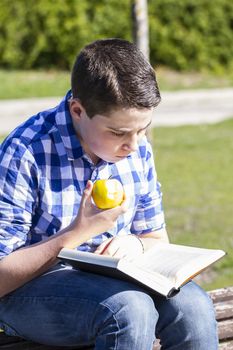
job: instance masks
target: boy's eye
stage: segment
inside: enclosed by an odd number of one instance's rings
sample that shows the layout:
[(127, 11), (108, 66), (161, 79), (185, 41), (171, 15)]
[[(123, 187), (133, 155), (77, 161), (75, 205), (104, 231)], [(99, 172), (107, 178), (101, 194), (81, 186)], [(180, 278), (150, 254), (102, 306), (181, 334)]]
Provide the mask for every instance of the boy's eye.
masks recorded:
[(119, 133), (112, 131), (111, 130), (111, 134), (115, 136), (120, 137), (124, 135), (123, 133)]
[(146, 133), (147, 129), (148, 128), (144, 129), (143, 129), (138, 132), (138, 135), (144, 135)]

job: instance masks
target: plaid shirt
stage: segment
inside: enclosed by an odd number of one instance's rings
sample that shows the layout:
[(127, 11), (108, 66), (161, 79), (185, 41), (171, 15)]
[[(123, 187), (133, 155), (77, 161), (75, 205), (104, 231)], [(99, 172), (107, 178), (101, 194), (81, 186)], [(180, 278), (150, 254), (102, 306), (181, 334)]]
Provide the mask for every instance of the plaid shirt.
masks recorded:
[(84, 152), (74, 130), (68, 106), (68, 101), (71, 96), (71, 91), (66, 96), (57, 107), (37, 114), (15, 129), (6, 139), (1, 146), (0, 151), (0, 259), (20, 247), (29, 245), (43, 240), (69, 225), (77, 215), (82, 194), (88, 180), (102, 179), (111, 177), (119, 180), (123, 185), (129, 204), (129, 208), (127, 212), (119, 217), (114, 228), (97, 236), (77, 248), (87, 251), (94, 251), (98, 245), (106, 239), (115, 235), (138, 234), (147, 233), (165, 227), (160, 188), (156, 175), (151, 147), (146, 138), (141, 141), (137, 150), (124, 159), (116, 163), (109, 163), (102, 160), (96, 166)]

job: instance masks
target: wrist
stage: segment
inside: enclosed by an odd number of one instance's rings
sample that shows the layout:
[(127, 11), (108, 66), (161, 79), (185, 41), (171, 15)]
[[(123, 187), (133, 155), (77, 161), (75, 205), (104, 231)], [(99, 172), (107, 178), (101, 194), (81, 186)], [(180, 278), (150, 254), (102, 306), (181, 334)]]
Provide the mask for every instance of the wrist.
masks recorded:
[(137, 235), (135, 234), (131, 236), (135, 237), (138, 241), (139, 242), (140, 242), (141, 247), (142, 251), (142, 255), (145, 251), (145, 250), (142, 238), (141, 238)]
[(53, 236), (59, 238), (61, 246), (63, 247), (72, 249), (76, 247), (87, 241), (90, 237), (90, 234), (88, 234), (87, 230), (81, 229), (78, 225), (74, 225), (72, 222), (69, 226), (63, 229), (57, 233), (57, 235)]

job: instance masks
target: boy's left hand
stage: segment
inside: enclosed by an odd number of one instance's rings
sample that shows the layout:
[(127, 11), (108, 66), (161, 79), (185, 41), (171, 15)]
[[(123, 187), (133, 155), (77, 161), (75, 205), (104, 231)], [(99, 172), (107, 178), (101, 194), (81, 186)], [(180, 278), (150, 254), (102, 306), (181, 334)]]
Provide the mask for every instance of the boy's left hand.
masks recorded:
[(106, 240), (96, 249), (95, 253), (98, 254), (111, 256), (117, 258), (128, 257), (132, 257), (132, 258), (143, 253), (142, 246), (142, 245), (138, 239), (132, 234), (131, 235), (123, 236), (117, 236)]

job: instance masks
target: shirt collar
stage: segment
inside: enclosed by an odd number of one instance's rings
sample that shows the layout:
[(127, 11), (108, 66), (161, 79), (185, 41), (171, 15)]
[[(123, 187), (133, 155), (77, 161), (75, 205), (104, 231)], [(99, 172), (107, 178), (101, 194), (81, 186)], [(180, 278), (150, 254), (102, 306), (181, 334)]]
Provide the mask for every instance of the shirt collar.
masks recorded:
[(61, 136), (62, 141), (66, 150), (69, 160), (73, 160), (82, 157), (84, 153), (82, 147), (74, 129), (70, 112), (69, 107), (69, 101), (72, 95), (71, 90), (68, 91), (68, 92), (59, 105), (58, 104), (55, 120), (56, 118), (56, 121), (57, 127)]

